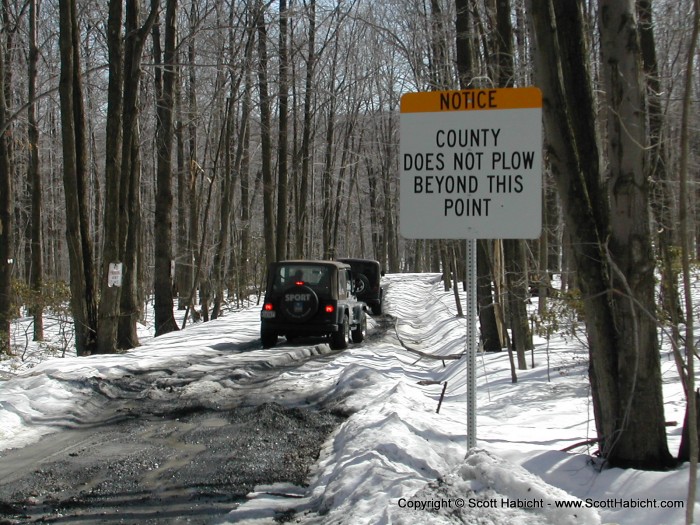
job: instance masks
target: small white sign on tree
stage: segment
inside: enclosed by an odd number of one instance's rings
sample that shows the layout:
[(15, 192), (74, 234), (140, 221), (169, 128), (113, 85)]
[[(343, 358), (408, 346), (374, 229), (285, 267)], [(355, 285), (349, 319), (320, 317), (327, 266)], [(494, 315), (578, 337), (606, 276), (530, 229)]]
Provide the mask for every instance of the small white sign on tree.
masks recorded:
[(108, 287), (122, 287), (122, 263), (118, 262), (116, 263), (110, 263), (108, 271)]

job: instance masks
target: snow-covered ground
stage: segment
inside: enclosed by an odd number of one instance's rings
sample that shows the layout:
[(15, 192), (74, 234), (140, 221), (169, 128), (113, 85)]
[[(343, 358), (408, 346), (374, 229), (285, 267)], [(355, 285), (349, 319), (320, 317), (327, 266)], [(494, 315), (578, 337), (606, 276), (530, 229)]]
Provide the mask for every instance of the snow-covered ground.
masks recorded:
[[(518, 383), (512, 384), (507, 352), (478, 355), (477, 448), (466, 450), (466, 360), (428, 359), (406, 348), (438, 356), (449, 356), (465, 352), (465, 320), (456, 317), (453, 295), (443, 291), (439, 276), (432, 274), (387, 275), (386, 311), (395, 320), (385, 332), (372, 322), (373, 335), (332, 359), (308, 360), (303, 366), (287, 368), (268, 388), (268, 396), (279, 403), (299, 401), (276, 394), (293, 390), (310, 393), (308, 398), (353, 414), (324, 444), (307, 487), (261, 487), (227, 517), (227, 523), (273, 523), (274, 513), (294, 509), (297, 523), (374, 524), (378, 523), (415, 524), (590, 524), (607, 523), (652, 525), (684, 523), (688, 473), (687, 465), (669, 473), (613, 469), (599, 470), (585, 445), (566, 453), (561, 450), (595, 436), (587, 376), (587, 350), (577, 338), (554, 333), (548, 341), (537, 337), (533, 368), (518, 372)], [(85, 377), (113, 378), (164, 367), (191, 367), (191, 357), (211, 355), (207, 366), (220, 367), (226, 364), (225, 348), (245, 348), (247, 359), (292, 362), (319, 350), (298, 345), (259, 350), (259, 309), (255, 306), (156, 340), (144, 335), (141, 347), (122, 355), (45, 359), (29, 344), (24, 361), (14, 358), (0, 362), (0, 394), (0, 451), (29, 444), (54, 429), (56, 420), (89, 415), (98, 409), (90, 401), (92, 390), (74, 388)], [(671, 354), (665, 350), (662, 357), (667, 420), (680, 423), (668, 431), (672, 453), (678, 448), (685, 404)], [(191, 395), (208, 395), (213, 401), (234, 394), (236, 376), (233, 370), (230, 390), (202, 375), (191, 387)], [(448, 383), (440, 411), (436, 412), (444, 382)], [(695, 519), (700, 519), (700, 506), (695, 502)]]

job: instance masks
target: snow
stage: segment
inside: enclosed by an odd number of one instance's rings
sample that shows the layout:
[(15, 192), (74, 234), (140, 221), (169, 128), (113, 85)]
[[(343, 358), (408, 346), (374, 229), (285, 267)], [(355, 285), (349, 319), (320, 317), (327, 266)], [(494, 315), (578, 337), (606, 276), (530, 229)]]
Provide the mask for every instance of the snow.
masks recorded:
[[(373, 320), (368, 339), (331, 358), (307, 359), (330, 354), (326, 345), (280, 345), (267, 351), (259, 348), (259, 308), (253, 305), (211, 322), (190, 326), (184, 331), (153, 339), (144, 326), (141, 347), (122, 355), (52, 358), (30, 349), (24, 357), (0, 361), (0, 397), (0, 451), (25, 446), (60, 428), (61, 424), (83, 418), (110, 418), (99, 399), (110, 396), (109, 380), (141, 374), (147, 387), (133, 395), (157, 399), (174, 376), (187, 374), (190, 379), (181, 396), (214, 407), (249, 394), (259, 402), (323, 404), (351, 415), (325, 442), (306, 488), (279, 484), (260, 487), (226, 517), (225, 523), (270, 524), (276, 513), (294, 510), (296, 523), (379, 524), (601, 524), (668, 525), (684, 523), (688, 465), (666, 473), (601, 468), (585, 444), (565, 453), (563, 449), (595, 436), (587, 372), (587, 350), (581, 341), (564, 332), (535, 340), (534, 368), (518, 372), (518, 383), (512, 383), (507, 353), (478, 354), (477, 448), (466, 450), (466, 367), (464, 359), (451, 359), (465, 351), (465, 320), (457, 317), (452, 292), (444, 292), (438, 274), (398, 274), (385, 276), (386, 310), (396, 323), (383, 333)], [(668, 429), (671, 451), (678, 448), (685, 402), (672, 356), (664, 349), (662, 361), (667, 420), (679, 423)], [(284, 371), (272, 380), (258, 378), (259, 369), (279, 366)], [(445, 381), (448, 385), (438, 414), (437, 407)], [(678, 502), (679, 508), (660, 508), (671, 502)], [(700, 507), (695, 502), (695, 517), (700, 519)]]

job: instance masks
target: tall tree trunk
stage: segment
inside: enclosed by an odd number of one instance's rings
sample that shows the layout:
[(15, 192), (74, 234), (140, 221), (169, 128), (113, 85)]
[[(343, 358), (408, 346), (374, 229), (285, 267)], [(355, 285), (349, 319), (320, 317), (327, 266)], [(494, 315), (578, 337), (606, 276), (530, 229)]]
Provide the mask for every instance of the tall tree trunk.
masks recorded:
[(646, 119), (640, 48), (633, 0), (600, 0), (599, 8), (603, 78), (607, 96), (608, 183), (610, 189), (611, 227), (608, 246), (614, 286), (613, 303), (618, 342), (618, 362), (613, 370), (608, 371), (617, 381), (620, 391), (617, 410), (622, 429), (618, 442), (609, 443), (613, 457), (621, 463), (642, 461), (668, 463), (670, 459), (666, 439), (656, 321), (651, 312), (655, 311), (655, 293), (654, 260), (650, 227), (649, 183), (645, 167)]
[(511, 344), (517, 356), (518, 369), (523, 370), (527, 369), (526, 350), (533, 348), (526, 310), (526, 304), (528, 297), (527, 264), (524, 241), (520, 240), (506, 239), (503, 243), (504, 261), (505, 267), (509, 324), (512, 332)]
[[(338, 256), (340, 220), (344, 201), (346, 204), (346, 208), (349, 209), (351, 199), (350, 192), (346, 193), (345, 190), (346, 185), (351, 190), (351, 181), (346, 179), (351, 179), (351, 169), (348, 169), (348, 157), (355, 149), (351, 144), (354, 127), (357, 117), (356, 107), (349, 116), (347, 115), (348, 122), (344, 131), (344, 136), (341, 156), (336, 183), (336, 187), (332, 199), (336, 204), (331, 217), (331, 246), (333, 246), (333, 257)], [(341, 253), (348, 254), (347, 246)], [(350, 224), (346, 221), (348, 228)]]
[[(197, 184), (202, 173), (198, 160), (198, 125), (199, 117), (197, 113), (197, 70), (196, 66), (198, 11), (197, 0), (192, 0), (190, 4), (189, 21), (190, 37), (188, 38), (187, 57), (189, 68), (187, 88), (187, 123), (186, 127), (187, 133), (186, 139), (188, 154), (182, 159), (185, 163), (183, 176), (185, 183), (180, 191), (184, 192), (184, 207), (179, 209), (185, 218), (185, 237), (182, 241), (185, 247), (185, 253), (182, 271), (182, 282), (178, 284), (181, 297), (181, 307), (187, 309), (194, 309), (190, 301), (192, 289), (197, 287), (195, 280), (195, 274), (196, 268), (199, 264), (197, 247), (200, 235), (199, 228), (199, 200)], [(185, 141), (183, 136), (183, 149)]]
[[(527, 261), (525, 251), (525, 241), (521, 240), (507, 239), (503, 241), (503, 248), (509, 323), (512, 335), (511, 342), (517, 355), (518, 369), (522, 370), (527, 369), (526, 350), (532, 347), (532, 343), (527, 316), (526, 305), (528, 294), (528, 284)], [(496, 55), (498, 66), (498, 83), (500, 87), (512, 87), (514, 83), (514, 53), (513, 32), (511, 20), (511, 0), (496, 0)]]
[(185, 159), (183, 110), (182, 92), (181, 91), (178, 70), (175, 70), (175, 92), (176, 120), (174, 130), (176, 150), (177, 194), (177, 223), (176, 248), (177, 252), (176, 259), (176, 273), (175, 277), (178, 300), (178, 309), (183, 311), (186, 307), (186, 300), (190, 286), (191, 258), (189, 254), (189, 240), (187, 213), (188, 207), (188, 180)]
[(122, 36), (123, 0), (110, 0), (107, 28), (108, 64), (109, 68), (107, 114), (105, 140), (105, 178), (104, 235), (100, 301), (98, 314), (97, 349), (98, 353), (110, 353), (115, 351), (121, 287), (109, 285), (109, 264), (121, 262), (121, 252), (119, 243), (122, 220), (120, 216), (121, 158), (123, 118), (123, 49)]
[(124, 350), (140, 346), (136, 326), (141, 315), (142, 307), (139, 297), (139, 277), (143, 260), (143, 254), (141, 206), (141, 178), (140, 131), (138, 121), (135, 121), (131, 140), (132, 148), (131, 156), (128, 193), (130, 196), (127, 208), (129, 215), (128, 227), (123, 259), (124, 264), (123, 273), (123, 288), (120, 303), (120, 311), (117, 335), (117, 348)]
[(263, 185), (263, 204), (265, 251), (265, 259), (268, 264), (276, 260), (275, 226), (274, 213), (274, 178), (272, 170), (271, 119), (270, 98), (268, 92), (267, 70), (268, 66), (267, 49), (267, 30), (265, 20), (263, 3), (258, 0), (256, 7), (258, 43), (258, 85), (260, 100), (262, 171)]
[[(176, 51), (176, 36), (177, 0), (168, 0), (166, 5), (165, 20), (165, 42), (162, 66), (156, 70), (156, 89), (158, 100), (156, 115), (156, 141), (157, 157), (155, 219), (155, 240), (154, 296), (155, 333), (156, 337), (178, 329), (173, 312), (173, 291), (171, 271), (172, 251), (172, 209), (173, 205), (172, 182), (173, 173), (172, 164), (174, 94)], [(157, 31), (157, 26), (154, 26), (154, 52), (156, 64), (160, 63), (160, 37)]]
[(367, 174), (369, 204), (372, 252), (375, 258), (380, 261), (382, 268), (386, 268), (386, 262), (381, 250), (382, 238), (381, 229), (382, 227), (379, 215), (380, 204), (379, 199), (379, 183), (376, 170), (367, 162)]
[(232, 159), (233, 154), (229, 151), (232, 141), (234, 121), (232, 103), (235, 86), (231, 91), (231, 96), (227, 99), (224, 127), (224, 141), (225, 147), (223, 152), (225, 165), (224, 170), (224, 180), (221, 192), (220, 221), (219, 236), (213, 261), (214, 301), (212, 312), (212, 320), (220, 316), (224, 299), (224, 280), (226, 252), (228, 251), (230, 232), (230, 225), (232, 214), (232, 205), (233, 193), (232, 188), (234, 183), (233, 179), (234, 173)]
[(685, 70), (680, 131), (679, 188), (679, 223), (684, 291), (687, 320), (685, 334), (685, 349), (688, 375), (687, 394), (687, 422), (684, 422), (684, 433), (688, 434), (689, 476), (687, 497), (686, 524), (694, 523), (694, 511), (697, 489), (697, 471), (699, 450), (698, 421), (698, 406), (695, 385), (696, 356), (695, 319), (691, 285), (690, 257), (692, 252), (690, 242), (692, 231), (688, 222), (689, 195), (688, 180), (689, 146), (689, 127), (691, 100), (693, 89), (693, 74), (696, 51), (700, 32), (700, 1), (693, 0), (692, 31), (688, 47)]
[(237, 148), (237, 164), (239, 168), (240, 198), (240, 215), (241, 223), (239, 269), (238, 278), (239, 299), (243, 290), (247, 299), (248, 286), (251, 284), (248, 279), (250, 242), (250, 165), (249, 145), (250, 139), (250, 110), (252, 102), (252, 91), (253, 87), (252, 68), (253, 49), (255, 38), (255, 25), (249, 21), (248, 28), (248, 42), (246, 47), (244, 73), (244, 88), (241, 112), (241, 120)]
[(287, 229), (289, 212), (288, 195), (288, 171), (287, 167), (288, 145), (288, 75), (289, 63), (287, 48), (287, 21), (288, 15), (286, 0), (279, 0), (279, 23), (280, 27), (279, 44), (279, 127), (278, 150), (278, 196), (277, 200), (276, 257), (281, 260), (287, 258), (287, 244), (288, 240)]
[(8, 152), (8, 139), (6, 131), (8, 124), (7, 108), (5, 94), (5, 48), (0, 44), (0, 354), (10, 354), (10, 328), (13, 311), (12, 304), (11, 283), (13, 263), (13, 241), (14, 227), (13, 222), (12, 175)]
[(309, 0), (309, 24), (308, 53), (306, 63), (306, 73), (304, 95), (304, 109), (301, 154), (302, 160), (299, 194), (296, 213), (298, 229), (296, 240), (296, 257), (300, 258), (306, 256), (306, 241), (309, 222), (308, 209), (308, 202), (310, 171), (312, 156), (311, 148), (312, 124), (312, 99), (314, 91), (313, 80), (315, 61), (315, 27), (316, 21), (315, 12), (316, 0)]
[[(492, 280), (487, 241), (480, 239), (477, 243), (477, 300), (479, 308), (480, 336), (485, 351), (498, 351), (502, 349), (495, 312), (496, 313), (492, 289)], [(475, 75), (473, 61), (472, 39), (470, 8), (470, 0), (455, 0), (456, 8), (456, 35), (457, 65), (460, 88), (465, 89), (471, 84), (471, 80)]]
[(336, 32), (332, 58), (328, 78), (327, 92), (330, 99), (328, 103), (326, 130), (324, 149), (324, 165), (322, 175), (322, 187), (321, 191), (322, 199), (322, 259), (334, 259), (336, 246), (332, 244), (332, 222), (333, 210), (336, 205), (332, 198), (332, 181), (335, 164), (334, 160), (336, 147), (335, 140), (336, 111), (338, 95), (336, 85), (336, 76), (338, 61), (338, 32)]
[[(612, 221), (601, 179), (594, 101), (584, 32), (583, 3), (579, 0), (539, 2), (528, 0), (528, 7), (535, 39), (536, 72), (543, 91), (544, 119), (551, 166), (560, 192), (586, 315), (594, 414), (603, 457), (612, 465), (642, 468), (666, 468), (674, 464), (666, 443), (658, 351), (654, 331), (647, 317), (654, 303), (647, 303), (647, 273), (654, 268), (645, 258), (651, 253), (644, 227), (649, 224), (645, 212), (644, 181), (643, 168), (619, 153), (618, 146), (624, 142), (628, 154), (640, 156), (644, 137), (634, 144), (620, 137), (620, 116), (630, 117), (629, 125), (637, 132), (645, 130), (637, 119), (644, 116), (639, 95), (625, 92), (639, 84), (639, 77), (627, 77), (627, 87), (620, 91), (620, 76), (610, 88), (610, 104), (616, 115), (610, 115), (611, 161), (613, 179), (611, 202), (616, 215)], [(626, 46), (637, 41), (630, 28), (635, 22), (632, 2), (619, 2), (622, 12), (614, 13), (609, 4), (601, 3), (601, 35), (606, 58), (606, 68), (616, 68), (619, 75), (630, 74), (626, 69), (636, 61), (617, 49), (616, 39), (621, 36), (627, 50), (636, 53), (638, 48)], [(619, 105), (621, 93), (636, 99), (634, 108)], [(641, 266), (631, 273), (628, 265), (634, 258)], [(630, 246), (628, 235), (633, 231), (639, 235)], [(626, 242), (630, 254), (619, 254)], [(633, 219), (627, 214), (633, 210), (639, 214)], [(611, 238), (609, 252), (606, 239)], [(616, 32), (621, 28), (625, 35)]]
[(397, 192), (395, 187), (392, 183), (396, 173), (392, 163), (396, 157), (394, 132), (396, 128), (394, 119), (396, 110), (393, 91), (388, 102), (388, 116), (382, 120), (383, 127), (382, 131), (383, 135), (382, 139), (381, 182), (384, 201), (380, 204), (383, 210), (383, 232), (380, 263), (392, 273), (400, 272), (398, 249), (398, 234), (395, 219), (397, 215), (395, 202)]
[(492, 278), (492, 268), (488, 246), (492, 241), (481, 240), (477, 240), (477, 247), (476, 261), (477, 267), (477, 300), (479, 309), (480, 335), (482, 344), (485, 351), (501, 351), (503, 347), (498, 326), (496, 315), (496, 310), (497, 304), (493, 297)]
[(139, 344), (136, 327), (142, 307), (138, 297), (138, 287), (139, 265), (142, 264), (140, 253), (142, 245), (141, 238), (141, 164), (140, 153), (139, 106), (140, 82), (142, 73), (141, 60), (147, 35), (151, 32), (158, 10), (158, 0), (152, 0), (149, 14), (141, 27), (138, 26), (140, 14), (140, 0), (127, 0), (125, 14), (124, 74), (123, 97), (123, 131), (119, 199), (120, 226), (119, 241), (120, 258), (123, 263), (123, 284), (120, 297), (120, 309), (118, 318), (116, 347), (122, 349), (134, 348)]
[[(36, 86), (39, 51), (37, 45), (37, 24), (39, 17), (37, 0), (30, 0), (29, 7), (29, 33), (28, 92), (29, 104), (27, 109), (29, 153), (28, 166), (28, 178), (31, 183), (32, 206), (31, 217), (31, 268), (30, 281), (32, 290), (37, 294), (41, 293), (43, 286), (43, 259), (42, 255), (43, 245), (42, 220), (43, 212), (42, 181), (39, 154), (39, 133), (36, 115)], [(34, 323), (33, 333), (35, 342), (44, 340), (43, 317), (43, 308), (40, 303), (32, 306), (32, 312)], [(0, 124), (4, 119), (0, 117)]]
[[(650, 200), (658, 233), (658, 247), (661, 263), (661, 278), (660, 289), (661, 303), (663, 310), (670, 321), (673, 343), (677, 347), (680, 341), (679, 324), (682, 318), (682, 313), (678, 288), (679, 283), (676, 257), (678, 244), (674, 216), (675, 201), (671, 187), (673, 181), (666, 167), (669, 160), (666, 143), (662, 136), (664, 118), (661, 97), (662, 91), (657, 62), (651, 0), (637, 0), (637, 7), (639, 18), (639, 29), (642, 58), (648, 86), (647, 90), (649, 129), (648, 159), (646, 163), (647, 175), (653, 184), (655, 197)], [(679, 369), (685, 385), (685, 374), (681, 366)]]
[(79, 33), (75, 0), (67, 0), (59, 3), (59, 43), (61, 59), (61, 72), (59, 84), (59, 92), (61, 105), (63, 156), (63, 175), (66, 204), (66, 239), (69, 250), (71, 301), (71, 309), (74, 320), (76, 352), (79, 356), (92, 354), (96, 349), (95, 336), (97, 321), (96, 292), (89, 221), (87, 210), (85, 118), (83, 104), (79, 59)]

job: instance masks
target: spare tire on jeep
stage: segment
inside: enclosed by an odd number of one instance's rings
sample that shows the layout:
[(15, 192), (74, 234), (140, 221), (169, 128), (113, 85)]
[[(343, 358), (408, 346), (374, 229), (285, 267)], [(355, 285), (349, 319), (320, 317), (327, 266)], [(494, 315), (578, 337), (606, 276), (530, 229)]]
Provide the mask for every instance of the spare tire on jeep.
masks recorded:
[(355, 283), (355, 290), (358, 300), (365, 302), (371, 309), (373, 315), (381, 315), (383, 312), (383, 299), (384, 291), (381, 285), (381, 278), (384, 274), (381, 265), (378, 261), (369, 259), (343, 258), (337, 259), (351, 266)]
[(290, 320), (300, 322), (306, 321), (315, 315), (319, 304), (318, 297), (312, 288), (305, 285), (297, 285), (288, 288), (283, 292), (280, 305), (283, 313)]

